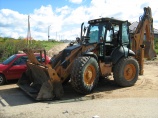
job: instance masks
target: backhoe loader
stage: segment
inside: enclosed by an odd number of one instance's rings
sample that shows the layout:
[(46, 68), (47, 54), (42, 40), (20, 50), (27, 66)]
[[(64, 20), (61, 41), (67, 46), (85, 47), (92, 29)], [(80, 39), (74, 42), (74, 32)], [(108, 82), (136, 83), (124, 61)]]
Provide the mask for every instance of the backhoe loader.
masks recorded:
[[(129, 28), (130, 22), (111, 18), (103, 18), (95, 19), (88, 21), (89, 26), (85, 27), (83, 22), (81, 28), (81, 34), (80, 38), (77, 38), (77, 43), (72, 43), (67, 47), (56, 55), (51, 58), (51, 63), (46, 65), (47, 64), (42, 64), (37, 61), (33, 54), (36, 50), (28, 49), (24, 49), (24, 51), (28, 56), (29, 60), (27, 63), (28, 70), (24, 73), (21, 78), (18, 82), (18, 86), (23, 90), (29, 95), (37, 100), (48, 100), (57, 99), (61, 98), (64, 92), (62, 84), (70, 80), (72, 86), (75, 91), (84, 94), (89, 94), (97, 85), (100, 77), (107, 77), (113, 73), (113, 77), (115, 82), (120, 86), (125, 87), (133, 86), (136, 82), (139, 74), (143, 74), (144, 47), (145, 49), (145, 57), (150, 59), (156, 56), (154, 49), (153, 23), (150, 6), (149, 8), (144, 8), (144, 14), (141, 18), (138, 26), (134, 35), (130, 39)], [(144, 31), (146, 31), (146, 39), (145, 44), (143, 39), (144, 35)], [(38, 50), (41, 54), (46, 51), (42, 50)]]

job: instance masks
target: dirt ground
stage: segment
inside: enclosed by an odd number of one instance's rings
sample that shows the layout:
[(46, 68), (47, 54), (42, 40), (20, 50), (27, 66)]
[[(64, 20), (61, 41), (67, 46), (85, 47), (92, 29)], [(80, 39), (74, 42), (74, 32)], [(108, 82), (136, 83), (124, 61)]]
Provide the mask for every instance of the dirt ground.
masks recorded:
[[(110, 118), (108, 117), (115, 118), (134, 118), (132, 117), (141, 118), (158, 118), (158, 63), (158, 59), (157, 59), (153, 61), (145, 61), (144, 70), (144, 75), (140, 76), (138, 80), (134, 86), (130, 87), (124, 87), (126, 88), (119, 87), (115, 84), (112, 77), (108, 80), (102, 80), (98, 85), (94, 92), (88, 95), (84, 96), (77, 93), (73, 90), (69, 84), (64, 86), (64, 93), (65, 91), (64, 97), (60, 100), (53, 101), (37, 102), (28, 96), (20, 89), (18, 87), (14, 82), (8, 85), (0, 86), (0, 118), (44, 118), (42, 117), (49, 118), (92, 118), (95, 116), (101, 118)], [(67, 44), (63, 44), (61, 48), (66, 47)]]
[(62, 44), (54, 46), (53, 48), (48, 51), (47, 50), (47, 54), (50, 58), (51, 57), (56, 54), (58, 54), (58, 52), (65, 48), (70, 44), (68, 43), (62, 43)]

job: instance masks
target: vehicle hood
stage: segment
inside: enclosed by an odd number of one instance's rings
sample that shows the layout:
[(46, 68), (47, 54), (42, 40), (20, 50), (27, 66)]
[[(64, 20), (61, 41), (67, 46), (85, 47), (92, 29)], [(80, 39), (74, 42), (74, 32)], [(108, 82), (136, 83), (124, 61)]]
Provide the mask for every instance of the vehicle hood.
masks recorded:
[(3, 70), (7, 69), (8, 65), (0, 64), (0, 72), (5, 71)]

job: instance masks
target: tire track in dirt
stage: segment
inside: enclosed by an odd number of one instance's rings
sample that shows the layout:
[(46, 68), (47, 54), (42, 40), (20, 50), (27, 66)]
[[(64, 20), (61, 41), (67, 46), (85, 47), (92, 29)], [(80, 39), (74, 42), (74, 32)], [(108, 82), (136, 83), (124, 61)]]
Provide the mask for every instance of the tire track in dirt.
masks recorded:
[(113, 83), (111, 86), (111, 89), (110, 88), (110, 85), (107, 84), (104, 86), (109, 88), (109, 89), (103, 89), (106, 91), (99, 92), (95, 92), (92, 94), (87, 96), (91, 97), (91, 99), (98, 98), (108, 98), (106, 99), (115, 98), (121, 98), (138, 97), (154, 97), (158, 98), (158, 60), (154, 60), (156, 61), (146, 61), (144, 67), (144, 75), (140, 76), (139, 76), (138, 80), (134, 86), (128, 87), (119, 87)]

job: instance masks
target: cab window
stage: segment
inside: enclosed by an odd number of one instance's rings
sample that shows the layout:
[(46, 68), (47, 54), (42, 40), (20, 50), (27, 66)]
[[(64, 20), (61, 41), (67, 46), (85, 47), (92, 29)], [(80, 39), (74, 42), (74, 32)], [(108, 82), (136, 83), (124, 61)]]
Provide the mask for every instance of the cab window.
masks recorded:
[(89, 33), (90, 41), (88, 42), (92, 43), (99, 42), (97, 41), (101, 38), (99, 37), (103, 37), (104, 39), (106, 28), (106, 26), (105, 25), (101, 23), (102, 24), (97, 23), (99, 24), (92, 25), (90, 26)]
[(106, 42), (111, 42), (113, 38), (113, 30), (107, 30), (106, 38)]
[(98, 25), (92, 25), (94, 26), (90, 26), (90, 31), (89, 33), (90, 41), (88, 42), (93, 43), (98, 41), (98, 37), (99, 31)]
[(123, 23), (122, 24), (122, 43), (124, 44), (129, 43), (128, 29), (128, 27), (127, 22)]

